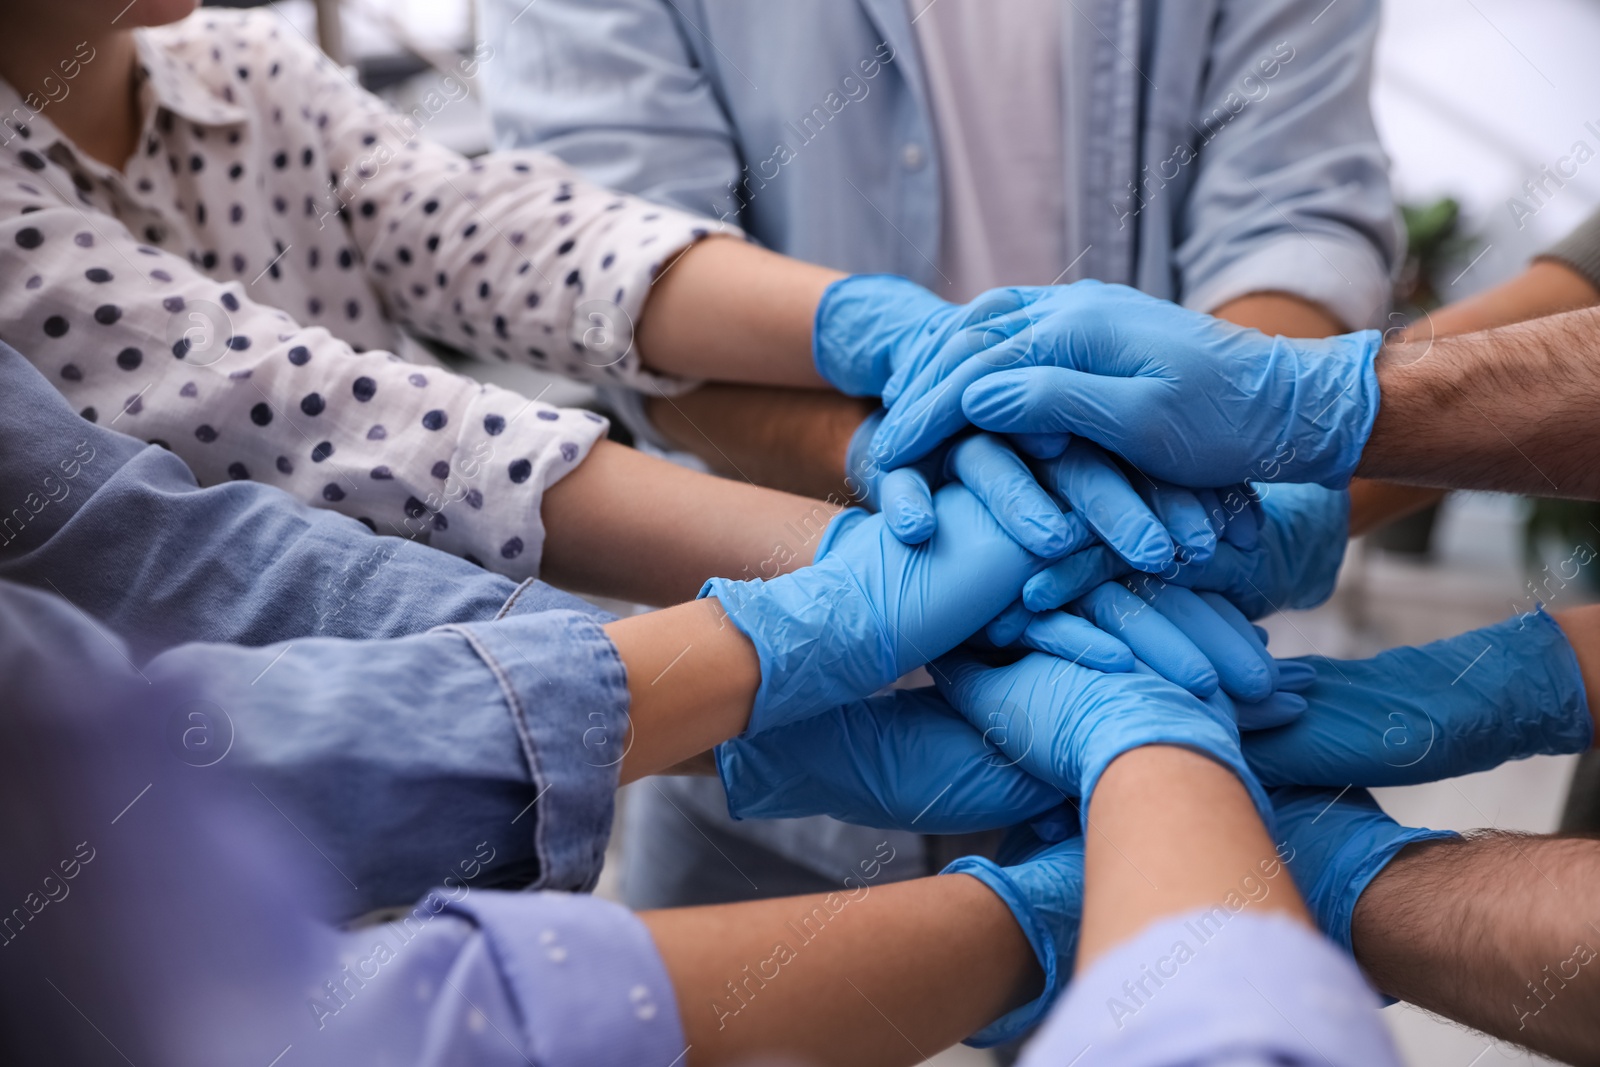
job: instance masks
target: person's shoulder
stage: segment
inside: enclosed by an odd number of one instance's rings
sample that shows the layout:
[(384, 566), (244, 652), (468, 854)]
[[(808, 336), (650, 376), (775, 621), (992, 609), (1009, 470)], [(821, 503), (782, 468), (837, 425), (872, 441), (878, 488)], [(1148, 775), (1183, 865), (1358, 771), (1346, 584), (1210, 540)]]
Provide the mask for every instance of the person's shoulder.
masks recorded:
[(267, 9), (232, 9), (204, 8), (173, 24), (141, 30), (149, 44), (185, 66), (216, 96), (234, 103), (241, 91), (249, 95), (281, 91), (291, 86), (304, 86), (303, 78), (316, 72), (333, 72), (335, 65), (288, 15)]

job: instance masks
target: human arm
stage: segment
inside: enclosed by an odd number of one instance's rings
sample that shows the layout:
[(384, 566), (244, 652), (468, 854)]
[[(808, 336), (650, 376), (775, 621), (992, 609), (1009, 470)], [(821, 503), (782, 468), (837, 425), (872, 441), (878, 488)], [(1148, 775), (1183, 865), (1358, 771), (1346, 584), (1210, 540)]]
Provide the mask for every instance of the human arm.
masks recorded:
[(1461, 840), (1416, 845), (1398, 854), (1374, 880), (1354, 908), (1354, 943), (1357, 960), (1382, 992), (1567, 1063), (1600, 1063), (1600, 984), (1591, 980), (1598, 941), (1587, 902), (1600, 878), (1600, 842), (1582, 838), (1545, 837), (1481, 830)]
[[(1256, 773), (1268, 784), (1377, 786), (1420, 783), (1488, 769), (1528, 755), (1579, 752), (1591, 746), (1595, 728), (1575, 647), (1556, 620), (1534, 605), (1529, 611), (1498, 624), (1421, 646), (1391, 649), (1368, 660), (1342, 661), (1310, 656), (1289, 662), (1314, 671), (1316, 680), (1301, 693), (1310, 707), (1296, 722), (1246, 736), (1244, 752)], [(1592, 633), (1594, 611), (1572, 612)], [(1592, 660), (1598, 649), (1587, 641), (1583, 658)]]

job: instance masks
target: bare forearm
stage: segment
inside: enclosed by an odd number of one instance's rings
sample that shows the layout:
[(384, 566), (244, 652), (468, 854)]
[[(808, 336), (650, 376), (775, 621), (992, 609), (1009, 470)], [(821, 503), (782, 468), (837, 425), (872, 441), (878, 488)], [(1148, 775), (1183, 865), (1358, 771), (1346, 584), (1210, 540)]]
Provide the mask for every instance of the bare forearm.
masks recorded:
[(788, 1059), (806, 1063), (894, 1065), (919, 1063), (1036, 995), (1042, 978), (1034, 955), (1007, 907), (983, 883), (961, 874), (882, 885), (871, 884), (885, 865), (910, 861), (882, 845), (877, 856), (862, 857), (863, 877), (827, 895), (642, 913), (673, 981), (693, 1067)]
[(652, 399), (647, 406), (654, 426), (677, 447), (697, 455), (718, 472), (730, 477), (746, 477), (760, 485), (820, 499), (842, 499), (846, 491), (844, 479), (846, 452), (852, 435), (874, 408), (876, 403), (828, 392), (741, 386), (711, 385), (681, 397)]
[(1600, 1062), (1600, 840), (1542, 838), (1486, 831), (1464, 841), (1442, 841), (1409, 846), (1365, 890), (1354, 913), (1353, 933), (1355, 956), (1383, 992), (1499, 1037), (1577, 1065)]
[(812, 330), (817, 307), (825, 288), (844, 274), (784, 257), (735, 239), (712, 238), (698, 242), (666, 266), (653, 284), (634, 336), (642, 358), (652, 369), (668, 374), (718, 381), (819, 388), (827, 385), (816, 371), (812, 351)]
[(580, 466), (546, 493), (542, 511), (546, 534), (542, 573), (549, 582), (578, 591), (656, 605), (690, 601), (709, 577), (772, 577), (809, 563), (824, 528), (839, 509), (836, 505), (762, 488), (741, 479), (705, 475), (609, 442), (600, 442)]
[[(629, 697), (628, 730), (619, 755), (611, 751), (612, 738), (595, 736), (596, 763), (619, 763), (622, 783), (680, 766), (745, 730), (761, 676), (759, 659), (752, 643), (727, 620), (719, 601), (710, 598), (616, 621), (604, 627), (624, 666)], [(574, 724), (574, 729), (583, 730), (587, 724)]]
[(1159, 918), (1221, 903), (1233, 896), (1307, 922), (1303, 904), (1240, 780), (1230, 770), (1197, 752), (1170, 746), (1148, 746), (1126, 753), (1109, 766), (1094, 792), (1085, 847), (1085, 890), (1078, 959), (1080, 969)]
[(1595, 413), (1600, 402), (1600, 310), (1581, 310), (1464, 336), (1400, 342), (1386, 346), (1378, 361), (1380, 408), (1357, 474), (1419, 485), (1521, 492), (1600, 500), (1600, 468), (1592, 460), (1600, 441)]

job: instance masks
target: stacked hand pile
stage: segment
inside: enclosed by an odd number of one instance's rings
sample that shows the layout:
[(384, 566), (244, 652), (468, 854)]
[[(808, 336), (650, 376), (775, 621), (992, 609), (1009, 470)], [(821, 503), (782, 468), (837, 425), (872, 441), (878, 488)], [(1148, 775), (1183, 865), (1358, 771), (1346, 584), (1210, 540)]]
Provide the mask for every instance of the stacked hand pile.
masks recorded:
[[(1048, 976), (1045, 995), (980, 1034), (979, 1044), (1007, 1040), (1038, 1019), (1072, 970), (1089, 802), (1101, 773), (1122, 754), (1143, 745), (1177, 745), (1205, 754), (1238, 775), (1277, 840), (1324, 931), (1348, 947), (1355, 899), (1402, 846), (1440, 833), (1398, 827), (1357, 787), (1420, 782), (1494, 766), (1510, 758), (1587, 748), (1592, 728), (1575, 659), (1559, 629), (1541, 612), (1422, 648), (1397, 650), (1364, 662), (1273, 658), (1253, 621), (1279, 609), (1312, 607), (1330, 596), (1348, 535), (1348, 486), (1377, 411), (1376, 332), (1299, 342), (1226, 325), (1123, 287), (1092, 284), (994, 291), (965, 306), (950, 305), (903, 279), (859, 275), (834, 284), (819, 308), (814, 352), (821, 375), (848, 394), (880, 396), (886, 406), (855, 434), (847, 474), (876, 514), (853, 508), (832, 521), (811, 567), (771, 581), (711, 581), (705, 588), (756, 646), (764, 676), (746, 734), (718, 748), (718, 766), (735, 818), (828, 815), (847, 821), (940, 834), (1019, 826), (1001, 863), (967, 858), (951, 868), (982, 878), (1014, 909)], [(926, 664), (935, 686), (878, 692)]]

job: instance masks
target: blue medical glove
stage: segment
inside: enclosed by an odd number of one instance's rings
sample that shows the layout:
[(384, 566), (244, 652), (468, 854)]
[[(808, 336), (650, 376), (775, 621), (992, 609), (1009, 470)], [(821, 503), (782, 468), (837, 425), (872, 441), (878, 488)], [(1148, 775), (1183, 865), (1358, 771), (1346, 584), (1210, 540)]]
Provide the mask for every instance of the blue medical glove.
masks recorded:
[(893, 375), (912, 376), (947, 347), (953, 353), (978, 351), (1004, 337), (989, 331), (986, 323), (1017, 309), (1021, 300), (1004, 291), (983, 296), (966, 305), (951, 304), (911, 281), (893, 275), (856, 275), (836, 281), (825, 290), (814, 319), (813, 355), (818, 374), (843, 393), (859, 396), (882, 396)]
[(1049, 654), (1034, 652), (1006, 666), (989, 667), (969, 653), (957, 652), (938, 660), (932, 673), (942, 694), (991, 742), (1023, 769), (1079, 799), (1086, 823), (1093, 788), (1108, 765), (1123, 753), (1147, 744), (1179, 745), (1200, 751), (1237, 773), (1270, 827), (1271, 812), (1264, 791), (1247, 767), (1239, 749), (1239, 734), (1232, 717), (1164, 680), (1141, 672), (1109, 674), (1077, 666)]
[(1351, 925), (1356, 904), (1368, 885), (1406, 845), (1420, 841), (1458, 839), (1454, 832), (1404, 827), (1386, 815), (1369, 793), (1357, 787), (1342, 790), (1283, 787), (1269, 791), (1277, 816), (1278, 857), (1286, 863), (1318, 928), (1348, 952), (1352, 950)]
[(1093, 535), (1080, 517), (1066, 515), (1023, 462), (1000, 438), (985, 434), (972, 435), (909, 466), (889, 470), (870, 454), (871, 437), (884, 414), (880, 411), (866, 419), (852, 437), (847, 453), (847, 485), (871, 507), (882, 512), (890, 529), (898, 539), (909, 544), (923, 543), (933, 534), (932, 488), (952, 478), (969, 487), (1013, 538), (1036, 555), (1052, 560), (1091, 543)]
[(1223, 598), (1206, 599), (1181, 586), (1169, 584), (1151, 575), (1135, 575), (1123, 580), (1125, 584), (1160, 615), (1170, 621), (1214, 668), (1221, 688), (1231, 696), (1247, 701), (1263, 700), (1279, 687), (1277, 664), (1244, 617)]
[(1174, 538), (1110, 456), (1090, 441), (1073, 439), (1059, 457), (1038, 464), (1040, 480), (1053, 492), (1071, 505), (1073, 511), (1110, 547), (1139, 570), (1155, 570), (1173, 561), (1175, 553)]
[(1064, 514), (1021, 458), (999, 438), (988, 434), (976, 434), (961, 439), (948, 452), (944, 472), (973, 491), (1012, 538), (1035, 555), (1045, 559), (1056, 559), (1094, 543), (1094, 533), (1079, 514)]
[(931, 537), (935, 527), (931, 481), (937, 481), (937, 472), (942, 469), (944, 457), (941, 450), (912, 465), (891, 469), (885, 468), (872, 456), (870, 448), (873, 435), (885, 415), (881, 409), (868, 416), (853, 434), (846, 453), (846, 485), (853, 495), (872, 510), (881, 512), (890, 531), (901, 541), (908, 544), (919, 544)]
[(1031, 612), (1042, 612), (1059, 608), (1083, 596), (1099, 585), (1130, 573), (1132, 567), (1103, 544), (1096, 544), (1054, 562), (1028, 580), (1024, 588), (1023, 603)]
[(1164, 575), (1176, 584), (1223, 594), (1250, 618), (1261, 618), (1280, 610), (1313, 608), (1325, 602), (1333, 591), (1349, 537), (1349, 493), (1345, 490), (1329, 490), (1315, 484), (1262, 484), (1254, 487), (1260, 499), (1261, 522), (1253, 547), (1243, 548), (1225, 541), (1209, 561), (1185, 564)]
[(1302, 693), (1310, 705), (1305, 714), (1289, 725), (1249, 735), (1244, 750), (1252, 768), (1266, 784), (1384, 786), (1423, 783), (1493, 768), (1506, 761), (1534, 755), (1581, 752), (1591, 746), (1594, 726), (1575, 655), (1557, 624), (1542, 609), (1487, 627), (1423, 646), (1392, 649), (1368, 660), (1346, 661), (1307, 656), (1297, 661), (1315, 669), (1315, 682)]
[(1015, 290), (1026, 310), (991, 322), (987, 337), (1006, 337), (969, 357), (950, 349), (927, 362), (898, 397), (878, 434), (877, 446), (899, 464), (915, 460), (967, 423), (1005, 433), (1071, 433), (1092, 439), (1148, 474), (1190, 487), (1212, 487), (1252, 480), (1311, 482), (1342, 488), (1353, 474), (1377, 413), (1378, 387), (1373, 364), (1382, 338), (1375, 330), (1318, 340), (1290, 340), (1240, 328), (1123, 287), (1087, 281), (1066, 286)]
[(934, 493), (936, 532), (926, 545), (905, 546), (888, 529), (882, 517), (851, 508), (835, 518), (824, 532), (813, 565), (770, 580), (734, 581), (718, 578), (705, 583), (700, 596), (716, 596), (731, 622), (754, 644), (763, 671), (747, 730), (751, 735), (868, 696), (910, 670), (955, 647), (1018, 598), (1024, 582), (1044, 563), (1016, 544), (968, 489), (952, 484)]
[(1063, 803), (1062, 793), (1021, 770), (990, 744), (931, 687), (914, 690), (902, 690), (839, 707), (750, 738), (727, 741), (716, 749), (718, 767), (733, 818), (788, 818), (822, 815), (861, 825), (935, 834), (955, 834), (1002, 828), (1040, 816)]
[(1038, 958), (1045, 977), (1044, 989), (1038, 998), (1006, 1014), (966, 1040), (966, 1044), (983, 1049), (1019, 1038), (1042, 1019), (1069, 981), (1075, 956), (1082, 908), (1084, 860), (1082, 835), (1075, 835), (1062, 842), (1043, 847), (1026, 858), (1004, 867), (982, 857), (964, 857), (951, 863), (940, 874), (970, 874), (996, 893), (1012, 912)]

